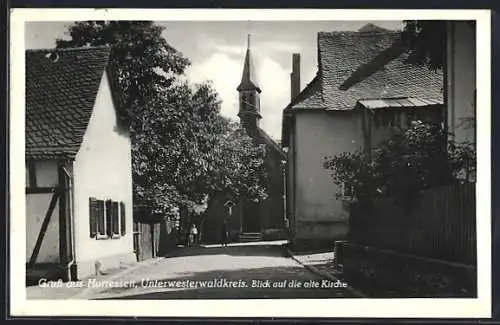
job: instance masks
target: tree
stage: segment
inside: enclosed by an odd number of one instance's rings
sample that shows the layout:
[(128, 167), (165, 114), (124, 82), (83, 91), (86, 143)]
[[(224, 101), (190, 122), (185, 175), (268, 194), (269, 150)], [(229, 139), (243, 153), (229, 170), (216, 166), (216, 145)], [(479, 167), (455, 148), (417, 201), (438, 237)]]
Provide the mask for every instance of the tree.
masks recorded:
[(141, 131), (136, 137), (133, 150), (134, 162), (134, 179), (136, 200), (145, 203), (153, 209), (156, 215), (172, 215), (179, 207), (187, 209), (211, 200), (219, 192), (224, 191), (229, 193), (235, 198), (244, 197), (248, 199), (259, 200), (266, 198), (266, 178), (264, 166), (265, 147), (255, 146), (252, 140), (238, 124), (231, 122), (220, 115), (220, 101), (209, 84), (198, 85), (193, 89), (185, 83), (170, 88), (169, 91), (159, 92), (146, 104), (157, 109), (141, 110), (146, 113)]
[(264, 148), (256, 146), (241, 128), (220, 115), (220, 101), (212, 86), (208, 84), (193, 86), (179, 79), (190, 62), (168, 43), (161, 35), (163, 28), (149, 21), (86, 21), (73, 23), (68, 29), (71, 40), (57, 40), (57, 48), (110, 45), (111, 49), (111, 60), (118, 84), (123, 94), (125, 112), (129, 122), (132, 145), (134, 200), (147, 208), (147, 215), (151, 221), (158, 221), (166, 217), (178, 217), (180, 209), (188, 209), (203, 204), (219, 191), (226, 191), (235, 197), (244, 196), (249, 199), (260, 200), (266, 197), (266, 177), (263, 166)]
[(443, 69), (446, 61), (446, 21), (442, 20), (406, 20), (404, 23), (404, 27), (402, 37), (410, 52), (408, 60), (411, 63), (422, 65), (426, 65), (433, 70)]

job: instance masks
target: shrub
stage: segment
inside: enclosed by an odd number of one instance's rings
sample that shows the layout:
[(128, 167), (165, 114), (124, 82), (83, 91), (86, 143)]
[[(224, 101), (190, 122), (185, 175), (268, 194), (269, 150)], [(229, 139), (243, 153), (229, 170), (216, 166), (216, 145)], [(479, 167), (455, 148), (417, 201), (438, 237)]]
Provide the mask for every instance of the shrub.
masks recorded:
[(403, 201), (407, 203), (428, 188), (450, 184), (455, 181), (457, 177), (465, 177), (469, 180), (475, 171), (475, 146), (470, 143), (456, 143), (449, 141), (447, 135), (439, 124), (419, 122), (414, 122), (407, 130), (396, 131), (389, 140), (383, 142), (375, 149), (370, 152), (364, 151), (358, 151), (351, 153), (346, 152), (330, 157), (325, 157), (324, 167), (331, 172), (333, 182), (345, 190), (336, 194), (337, 199), (350, 193), (357, 200), (369, 200), (373, 198), (388, 196), (392, 197), (397, 201)]

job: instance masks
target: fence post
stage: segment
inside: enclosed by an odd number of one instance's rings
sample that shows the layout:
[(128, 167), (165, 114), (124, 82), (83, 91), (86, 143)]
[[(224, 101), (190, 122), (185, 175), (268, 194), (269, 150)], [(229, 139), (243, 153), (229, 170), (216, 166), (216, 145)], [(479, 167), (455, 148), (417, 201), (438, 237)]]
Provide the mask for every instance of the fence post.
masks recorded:
[(344, 250), (343, 250), (345, 242), (347, 241), (341, 240), (337, 240), (339, 241), (335, 241), (334, 248), (334, 267), (337, 268), (342, 268), (344, 264)]

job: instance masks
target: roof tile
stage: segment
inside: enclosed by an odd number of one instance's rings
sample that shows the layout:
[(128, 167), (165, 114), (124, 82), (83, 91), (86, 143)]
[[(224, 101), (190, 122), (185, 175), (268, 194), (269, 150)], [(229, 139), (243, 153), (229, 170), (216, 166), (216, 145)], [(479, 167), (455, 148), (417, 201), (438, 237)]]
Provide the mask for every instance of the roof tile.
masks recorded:
[(443, 75), (441, 71), (434, 72), (423, 66), (417, 66), (406, 62), (408, 54), (404, 52), (388, 62), (376, 72), (366, 77), (346, 90), (339, 89), (342, 84), (359, 68), (372, 62), (381, 53), (400, 40), (401, 32), (377, 30), (366, 32), (318, 32), (318, 60), (319, 70), (318, 74), (320, 86), (313, 92), (307, 95), (304, 99), (293, 106), (293, 108), (305, 109), (320, 108), (331, 110), (349, 110), (354, 108), (357, 101), (363, 99), (402, 97), (412, 97), (433, 100), (443, 100)]
[(107, 64), (110, 51), (108, 47), (90, 47), (86, 48), (47, 50), (26, 50), (26, 157), (38, 159), (50, 159), (63, 156), (74, 156), (78, 151), (88, 124), (101, 80)]

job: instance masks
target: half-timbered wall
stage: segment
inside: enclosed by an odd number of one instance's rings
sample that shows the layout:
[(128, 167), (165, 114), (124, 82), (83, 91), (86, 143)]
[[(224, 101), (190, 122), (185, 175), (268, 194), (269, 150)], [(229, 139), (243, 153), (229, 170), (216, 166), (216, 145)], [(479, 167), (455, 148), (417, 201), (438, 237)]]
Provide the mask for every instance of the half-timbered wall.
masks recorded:
[[(31, 258), (41, 231), (43, 232), (38, 253), (34, 262), (39, 263), (59, 263), (59, 203), (54, 202), (52, 211), (46, 220), (46, 215), (50, 208), (54, 193), (26, 193), (26, 262), (28, 263)], [(26, 173), (26, 187), (31, 189), (34, 188), (53, 187), (57, 186), (58, 180), (57, 165), (56, 161), (38, 161), (27, 164)], [(43, 227), (45, 219), (47, 227)]]

